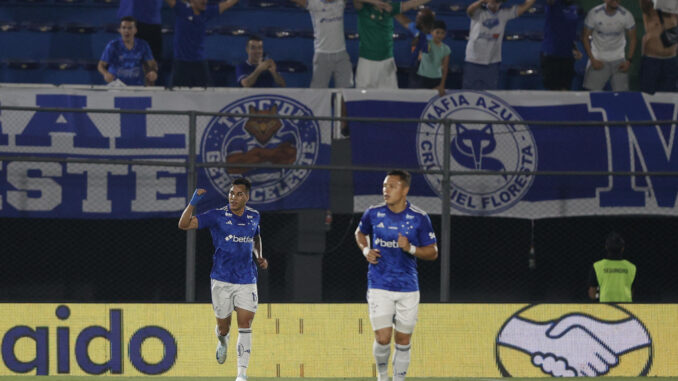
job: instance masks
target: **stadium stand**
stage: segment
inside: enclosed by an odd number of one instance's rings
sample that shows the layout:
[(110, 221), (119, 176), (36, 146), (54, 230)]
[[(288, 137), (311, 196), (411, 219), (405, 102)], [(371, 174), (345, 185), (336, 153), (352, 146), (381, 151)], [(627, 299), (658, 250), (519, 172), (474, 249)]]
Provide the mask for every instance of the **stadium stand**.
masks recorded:
[[(81, 62), (96, 62), (107, 43), (117, 31), (117, 0), (2, 0), (0, 11), (0, 60), (4, 61), (2, 81), (17, 83), (49, 83), (104, 84), (100, 76), (91, 75), (92, 67)], [(209, 24), (206, 48), (216, 86), (236, 86), (230, 69), (244, 59), (246, 36), (253, 33), (262, 36), (268, 54), (284, 64), (283, 76), (291, 87), (307, 87), (310, 82), (313, 51), (312, 26), (307, 12), (284, 0), (243, 0)], [(508, 25), (502, 68), (505, 89), (540, 89), (538, 66), (543, 24), (543, 5), (538, 2), (528, 15)], [(428, 5), (448, 24), (449, 32), (445, 42), (452, 48), (448, 88), (458, 88), (469, 25), (465, 11), (468, 1), (445, 2), (441, 0), (434, 0)], [(165, 5), (162, 11), (164, 57), (155, 57), (160, 66), (159, 85), (164, 85), (171, 64), (174, 15)], [(345, 21), (347, 48), (354, 64), (358, 54), (357, 19), (352, 3), (348, 0)], [(410, 42), (406, 31), (396, 23), (394, 38), (394, 52), (397, 65), (404, 65), (408, 60)], [(64, 68), (53, 63), (65, 59), (75, 61)]]

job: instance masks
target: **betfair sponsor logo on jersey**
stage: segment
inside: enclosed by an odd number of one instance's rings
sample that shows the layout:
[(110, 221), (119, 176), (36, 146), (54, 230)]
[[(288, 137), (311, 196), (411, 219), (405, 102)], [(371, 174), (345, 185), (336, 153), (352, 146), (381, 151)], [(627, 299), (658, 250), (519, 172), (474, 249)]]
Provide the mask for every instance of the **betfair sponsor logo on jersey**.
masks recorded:
[(252, 243), (253, 241), (253, 237), (229, 235), (224, 238), (226, 242), (243, 243)]
[(380, 238), (376, 238), (374, 241), (374, 246), (377, 246), (387, 248), (398, 248), (398, 242), (395, 240), (388, 241)]

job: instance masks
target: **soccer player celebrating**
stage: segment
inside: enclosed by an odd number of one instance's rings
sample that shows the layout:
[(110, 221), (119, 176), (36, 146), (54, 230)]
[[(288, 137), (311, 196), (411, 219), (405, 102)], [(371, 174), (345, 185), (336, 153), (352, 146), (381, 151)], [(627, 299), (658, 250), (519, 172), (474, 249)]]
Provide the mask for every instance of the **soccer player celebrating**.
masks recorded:
[(206, 190), (196, 189), (192, 198), (182, 214), (178, 224), (180, 229), (185, 230), (209, 228), (215, 249), (211, 274), (211, 290), (212, 302), (217, 322), (216, 333), (218, 340), (216, 355), (217, 362), (223, 364), (226, 359), (232, 311), (236, 310), (238, 327), (238, 375), (235, 381), (245, 381), (251, 350), (251, 326), (257, 307), (257, 273), (252, 254), (254, 254), (260, 268), (265, 269), (269, 266), (263, 255), (259, 224), (260, 218), (259, 212), (247, 206), (251, 184), (246, 178), (235, 179), (229, 192), (229, 204), (221, 208), (210, 210), (197, 216), (192, 216), (196, 204), (204, 197)]
[[(405, 200), (410, 187), (411, 177), (407, 171), (393, 170), (387, 173), (382, 188), (384, 203), (370, 207), (364, 213), (355, 234), (356, 242), (368, 262), (368, 287), (367, 298), (371, 323), (375, 334), (373, 350), (378, 372), (378, 381), (388, 381), (388, 364), (391, 348), (391, 338), (393, 334), (393, 324), (395, 324), (395, 352), (393, 358), (393, 381), (404, 381), (410, 361), (410, 341), (417, 320), (418, 306), (420, 298), (416, 265), (416, 259), (435, 260), (438, 255), (436, 240), (429, 216), (423, 211)], [(368, 244), (368, 235), (372, 244)]]

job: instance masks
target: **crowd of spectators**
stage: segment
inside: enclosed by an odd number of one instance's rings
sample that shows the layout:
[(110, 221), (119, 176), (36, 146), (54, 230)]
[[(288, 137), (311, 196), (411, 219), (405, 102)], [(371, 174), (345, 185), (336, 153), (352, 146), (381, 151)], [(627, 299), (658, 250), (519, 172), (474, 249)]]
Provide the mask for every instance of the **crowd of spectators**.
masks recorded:
[[(447, 25), (424, 5), (431, 0), (408, 0), (400, 2), (385, 0), (352, 0), (357, 16), (359, 40), (359, 54), (354, 75), (344, 36), (345, 0), (289, 0), (308, 11), (313, 25), (314, 39), (313, 73), (310, 88), (328, 87), (332, 81), (337, 88), (398, 88), (397, 67), (394, 58), (394, 21), (400, 23), (409, 33), (411, 48), (406, 87), (435, 89), (441, 95), (445, 92), (451, 52), (450, 47), (443, 42), (447, 32)], [(575, 0), (545, 0), (544, 36), (540, 56), (540, 64), (543, 87), (548, 90), (570, 90), (575, 76), (575, 62), (588, 56), (582, 87), (593, 92), (603, 90), (624, 91), (629, 90), (629, 73), (637, 44), (635, 20), (631, 12), (621, 5), (619, 0), (604, 0), (587, 12), (580, 31), (581, 9)], [(153, 85), (157, 78), (158, 67), (154, 58), (162, 55), (161, 14), (162, 0), (120, 0), (119, 16), (121, 37), (109, 43), (101, 56), (98, 69), (107, 83), (121, 82), (127, 85)], [(536, 0), (525, 0), (520, 4), (507, 7), (504, 0), (475, 0), (466, 9), (470, 25), (464, 60), (462, 88), (480, 90), (500, 89), (502, 47), (506, 26), (509, 21), (522, 15), (534, 6)], [(175, 15), (172, 71), (167, 86), (206, 87), (212, 85), (205, 51), (206, 23), (235, 5), (238, 0), (211, 1), (203, 0), (164, 0)], [(672, 2), (664, 0), (637, 0), (642, 11), (645, 33), (642, 37), (640, 75), (641, 90), (650, 93), (657, 91), (675, 91), (678, 78), (678, 16)], [(236, 66), (236, 87), (285, 87), (285, 80), (278, 71), (275, 59), (264, 54), (262, 38), (252, 34), (247, 42), (243, 61)], [(415, 21), (411, 22), (403, 13), (414, 9), (418, 10)]]

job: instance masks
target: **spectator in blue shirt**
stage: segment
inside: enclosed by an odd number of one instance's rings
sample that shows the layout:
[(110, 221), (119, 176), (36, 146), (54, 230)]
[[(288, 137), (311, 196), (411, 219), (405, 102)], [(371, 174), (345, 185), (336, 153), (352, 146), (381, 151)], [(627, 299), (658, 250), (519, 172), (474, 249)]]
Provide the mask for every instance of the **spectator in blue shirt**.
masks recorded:
[(121, 19), (119, 30), (121, 37), (114, 40), (108, 43), (102, 55), (98, 64), (98, 70), (108, 84), (117, 78), (127, 85), (143, 86), (144, 84), (153, 85), (157, 78), (157, 64), (153, 57), (149, 46), (144, 40), (134, 37), (137, 32), (135, 18), (128, 16)]
[(209, 72), (204, 45), (206, 26), (208, 21), (222, 13), (236, 4), (238, 0), (225, 0), (213, 5), (207, 5), (207, 0), (191, 0), (187, 3), (175, 0), (165, 0), (170, 7), (174, 9), (175, 16), (174, 47), (174, 57), (170, 87), (207, 87), (209, 83)]
[(265, 56), (263, 48), (263, 42), (261, 38), (253, 35), (249, 39), (246, 46), (246, 51), (248, 55), (248, 59), (236, 66), (236, 79), (240, 87), (247, 87), (268, 88), (273, 87), (275, 83), (280, 87), (286, 87), (285, 79), (277, 72), (277, 68), (275, 62), (271, 59)]
[(163, 59), (162, 52), (161, 12), (162, 0), (120, 0), (118, 15), (119, 20), (127, 16), (131, 16), (135, 18), (137, 22), (137, 38), (144, 40), (148, 43), (155, 58), (159, 61)]
[(570, 90), (575, 73), (574, 67), (575, 61), (581, 59), (582, 55), (576, 46), (578, 22), (579, 22), (578, 7), (573, 0), (546, 0), (544, 35), (541, 51), (541, 64), (543, 84), (546, 90)]

